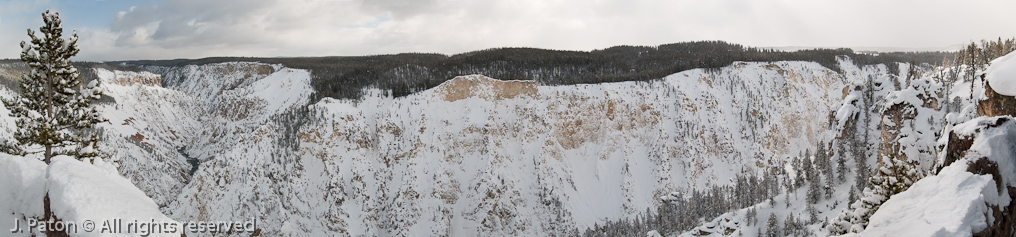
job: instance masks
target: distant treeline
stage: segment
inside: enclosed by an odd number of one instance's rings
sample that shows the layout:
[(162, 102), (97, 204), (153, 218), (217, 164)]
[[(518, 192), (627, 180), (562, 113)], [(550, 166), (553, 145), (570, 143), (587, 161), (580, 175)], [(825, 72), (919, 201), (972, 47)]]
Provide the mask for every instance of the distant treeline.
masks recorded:
[(235, 61), (252, 61), (284, 65), (292, 68), (311, 69), (313, 78), (312, 85), (317, 92), (315, 100), (325, 97), (357, 99), (364, 88), (375, 88), (392, 91), (394, 96), (402, 96), (434, 87), (456, 76), (472, 74), (480, 74), (503, 80), (534, 80), (545, 85), (562, 85), (609, 82), (654, 80), (678, 72), (695, 68), (716, 69), (729, 65), (735, 61), (771, 62), (776, 61), (813, 61), (833, 70), (839, 71), (835, 57), (839, 55), (847, 55), (860, 65), (886, 64), (892, 70), (898, 70), (896, 62), (939, 64), (954, 57), (951, 52), (931, 52), (860, 54), (848, 49), (817, 49), (788, 52), (768, 49), (760, 49), (718, 41), (698, 41), (654, 46), (618, 46), (589, 52), (552, 50), (528, 48), (499, 48), (476, 51), (450, 56), (438, 54), (410, 53), (390, 55), (343, 57), (260, 58), (222, 57), (216, 58), (117, 62), (132, 65), (175, 66), (194, 65)]
[[(0, 70), (4, 70), (0, 74), (0, 86), (6, 87), (13, 92), (20, 93), (19, 81), (22, 75), (29, 73), (31, 69), (26, 63), (18, 59), (0, 59)], [(95, 72), (94, 68), (101, 68), (109, 70), (132, 71), (141, 71), (145, 70), (138, 67), (119, 64), (114, 64), (95, 62), (78, 61), (71, 64), (80, 71), (80, 78), (87, 82), (89, 82), (98, 78)]]

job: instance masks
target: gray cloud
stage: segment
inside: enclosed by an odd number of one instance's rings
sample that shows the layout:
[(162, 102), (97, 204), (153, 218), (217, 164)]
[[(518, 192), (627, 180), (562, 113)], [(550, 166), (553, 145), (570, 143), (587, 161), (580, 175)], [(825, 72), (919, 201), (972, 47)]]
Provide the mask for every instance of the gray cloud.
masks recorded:
[(373, 12), (390, 13), (393, 18), (400, 19), (407, 17), (411, 17), (418, 14), (431, 13), (438, 9), (433, 9), (437, 4), (437, 0), (366, 0), (368, 1), (363, 1), (361, 6), (364, 11)]
[(265, 0), (233, 1), (168, 0), (157, 4), (137, 6), (114, 17), (108, 29), (96, 29), (81, 38), (90, 48), (83, 47), (82, 57), (97, 59), (166, 58), (221, 56), (304, 56), (381, 54), (405, 52), (434, 52), (450, 54), (493, 47), (534, 47), (577, 50), (587, 50), (618, 45), (650, 45), (693, 40), (722, 40), (754, 46), (798, 46), (843, 47), (879, 46), (894, 47), (942, 47), (985, 38), (1016, 36), (1016, 29), (1006, 17), (1016, 2), (996, 0), (946, 1), (942, 0), (920, 1), (817, 1), (795, 0), (760, 1), (738, 0), (703, 1), (691, 0), (501, 0), (479, 1), (457, 0), (299, 0), (287, 1)]

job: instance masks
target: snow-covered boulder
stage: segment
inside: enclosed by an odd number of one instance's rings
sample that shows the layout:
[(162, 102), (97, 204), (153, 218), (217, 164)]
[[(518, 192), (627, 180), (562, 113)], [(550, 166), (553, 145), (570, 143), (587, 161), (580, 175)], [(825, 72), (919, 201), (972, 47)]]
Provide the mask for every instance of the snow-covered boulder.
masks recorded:
[(12, 156), (0, 153), (0, 218), (9, 224), (11, 219), (27, 216), (42, 216), (43, 210), (43, 201), (44, 189), (46, 165), (42, 161), (16, 156)]
[(1016, 96), (1016, 53), (1009, 53), (1007, 55), (994, 59), (986, 70), (985, 78), (988, 84), (999, 94), (1012, 97), (1012, 96)]
[(1016, 54), (1012, 53), (993, 60), (984, 75), (986, 82), (983, 96), (977, 107), (977, 112), (983, 116), (1001, 116), (1003, 115), (1016, 116), (1016, 85), (1016, 58)]
[[(182, 225), (161, 213), (155, 202), (125, 178), (121, 176), (111, 164), (97, 160), (93, 163), (80, 161), (68, 156), (55, 156), (49, 166), (38, 160), (19, 156), (0, 155), (0, 213), (0, 217), (6, 216), (9, 224), (11, 220), (18, 220), (23, 230), (11, 235), (29, 235), (39, 233), (37, 228), (29, 228), (29, 223), (43, 217), (43, 201), (47, 188), (50, 200), (50, 206), (55, 217), (63, 223), (74, 223), (75, 228), (71, 228), (72, 224), (65, 224), (70, 236), (132, 236), (149, 232), (152, 229), (137, 229), (137, 227), (146, 228), (136, 223), (145, 223), (147, 227), (154, 223), (164, 227), (174, 226), (160, 231), (177, 233), (152, 233), (148, 236), (178, 236), (183, 230)], [(135, 223), (135, 229), (130, 229), (129, 223)], [(117, 228), (114, 221), (118, 221), (122, 224)]]
[[(121, 176), (113, 166), (100, 160), (95, 160), (94, 164), (83, 162), (67, 156), (56, 156), (48, 167), (49, 179), (49, 191), (51, 206), (55, 216), (65, 221), (80, 223), (91, 220), (101, 227), (105, 220), (121, 220), (125, 223), (136, 221), (140, 223), (164, 223), (180, 227), (180, 224), (161, 213), (155, 202), (136, 187), (127, 179)], [(109, 234), (78, 232), (83, 236), (106, 236)], [(160, 236), (157, 232), (154, 236)]]

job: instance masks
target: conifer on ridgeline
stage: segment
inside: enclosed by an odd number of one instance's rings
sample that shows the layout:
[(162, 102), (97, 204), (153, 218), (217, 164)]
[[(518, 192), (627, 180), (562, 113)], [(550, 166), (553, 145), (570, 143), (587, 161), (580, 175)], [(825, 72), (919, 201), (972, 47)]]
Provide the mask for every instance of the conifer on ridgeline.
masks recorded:
[(38, 31), (43, 35), (37, 36), (33, 30), (27, 29), (31, 42), (21, 42), (22, 51), (20, 58), (32, 69), (27, 75), (23, 75), (20, 84), (21, 94), (2, 101), (10, 111), (12, 117), (16, 118), (16, 125), (20, 129), (13, 134), (14, 139), (2, 145), (3, 152), (19, 155), (42, 153), (43, 159), (48, 165), (54, 155), (70, 155), (80, 158), (96, 156), (95, 145), (98, 135), (91, 127), (104, 120), (92, 103), (100, 98), (102, 94), (97, 88), (97, 80), (83, 86), (80, 77), (80, 73), (71, 63), (70, 59), (79, 52), (76, 33), (64, 40), (59, 13), (47, 11), (43, 15), (44, 25)]

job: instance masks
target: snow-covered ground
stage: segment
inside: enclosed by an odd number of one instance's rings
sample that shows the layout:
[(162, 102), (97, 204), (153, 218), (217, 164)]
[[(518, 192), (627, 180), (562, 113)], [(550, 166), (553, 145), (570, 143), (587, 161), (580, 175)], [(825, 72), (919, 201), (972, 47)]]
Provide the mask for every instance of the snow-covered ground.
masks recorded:
[[(129, 229), (125, 224), (121, 229), (111, 224), (118, 220), (122, 223), (156, 223), (160, 225), (181, 225), (160, 212), (158, 207), (152, 199), (119, 174), (113, 166), (100, 160), (93, 163), (79, 161), (67, 156), (56, 156), (48, 166), (37, 158), (5, 155), (0, 156), (0, 190), (5, 190), (0, 197), (0, 217), (5, 217), (7, 230), (16, 230), (3, 234), (17, 236), (29, 236), (40, 233), (39, 226), (31, 226), (30, 223), (43, 218), (43, 196), (48, 192), (53, 213), (64, 223), (76, 223), (65, 224), (71, 236), (134, 236), (139, 234), (150, 233), (148, 229)], [(149, 236), (178, 236), (182, 228), (172, 232), (167, 229), (154, 232)], [(58, 225), (48, 225), (52, 228), (65, 228)]]

